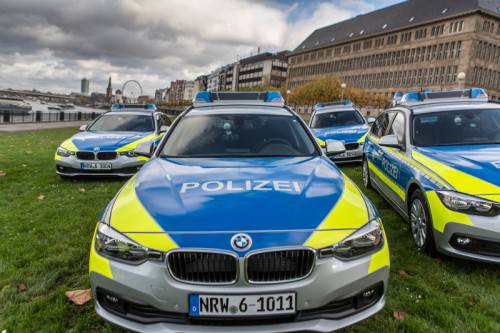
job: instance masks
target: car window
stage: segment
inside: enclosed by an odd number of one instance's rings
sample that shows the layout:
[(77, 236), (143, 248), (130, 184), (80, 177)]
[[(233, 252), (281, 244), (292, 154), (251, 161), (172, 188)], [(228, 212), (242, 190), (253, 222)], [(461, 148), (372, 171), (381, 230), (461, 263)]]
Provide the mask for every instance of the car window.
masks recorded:
[(171, 126), (171, 122), (169, 117), (163, 114), (160, 114), (159, 117), (158, 124), (158, 128), (161, 128), (163, 126)]
[(416, 146), (432, 146), (455, 145), (486, 144), (496, 144), (500, 143), (500, 109), (488, 109), (476, 110), (463, 110), (427, 113), (415, 116), (413, 122), (413, 141)]
[(405, 122), (405, 118), (403, 113), (399, 112), (398, 111), (394, 119), (387, 135), (394, 134), (397, 138), (399, 143), (404, 143)]
[(317, 154), (313, 141), (299, 121), (295, 117), (271, 115), (222, 114), (200, 115), (183, 117), (171, 131), (160, 156), (177, 157), (258, 157), (281, 156), (308, 156)]
[(154, 131), (154, 124), (153, 117), (150, 115), (119, 114), (106, 114), (97, 119), (88, 129), (90, 131), (113, 131), (136, 132), (150, 132)]
[(359, 112), (355, 110), (339, 110), (341, 111), (336, 111), (324, 113), (316, 114), (313, 119), (311, 127), (316, 129), (321, 128), (325, 128), (338, 126), (361, 125), (365, 123), (365, 120)]
[(376, 120), (372, 126), (370, 131), (374, 136), (379, 137), (383, 136), (386, 132), (392, 118), (394, 114), (394, 112), (388, 112), (386, 111), (376, 119)]

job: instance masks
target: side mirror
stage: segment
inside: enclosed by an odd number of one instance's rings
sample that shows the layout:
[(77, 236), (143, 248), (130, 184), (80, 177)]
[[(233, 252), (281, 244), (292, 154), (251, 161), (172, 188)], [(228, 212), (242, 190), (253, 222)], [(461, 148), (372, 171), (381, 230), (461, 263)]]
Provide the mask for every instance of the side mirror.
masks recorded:
[(141, 156), (150, 158), (152, 155), (153, 146), (153, 142), (149, 141), (145, 142), (139, 143), (134, 152), (136, 156)]
[(401, 149), (402, 147), (400, 143), (399, 143), (396, 135), (392, 134), (393, 135), (387, 135), (380, 138), (379, 143), (380, 146), (396, 148)]
[(326, 155), (329, 156), (344, 153), (346, 150), (344, 143), (340, 141), (336, 140), (327, 140), (326, 143)]
[(87, 125), (81, 125), (79, 129), (81, 132), (82, 130), (82, 132), (87, 130)]
[(159, 133), (164, 133), (168, 131), (169, 127), (169, 126), (164, 125), (160, 127)]
[(376, 118), (372, 117), (368, 117), (367, 120), (368, 124), (371, 125), (376, 121)]

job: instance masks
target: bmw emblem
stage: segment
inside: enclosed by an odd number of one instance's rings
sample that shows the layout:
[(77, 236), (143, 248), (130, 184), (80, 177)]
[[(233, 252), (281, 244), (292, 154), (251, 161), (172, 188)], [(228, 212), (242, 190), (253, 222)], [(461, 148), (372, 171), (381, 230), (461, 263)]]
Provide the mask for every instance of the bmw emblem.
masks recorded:
[(100, 148), (99, 147), (95, 147), (94, 150), (95, 152), (96, 150), (96, 152), (100, 150)]
[(240, 234), (235, 234), (231, 239), (231, 246), (237, 251), (242, 251), (246, 250), (251, 247), (252, 243), (252, 239), (249, 235), (242, 233), (238, 233)]

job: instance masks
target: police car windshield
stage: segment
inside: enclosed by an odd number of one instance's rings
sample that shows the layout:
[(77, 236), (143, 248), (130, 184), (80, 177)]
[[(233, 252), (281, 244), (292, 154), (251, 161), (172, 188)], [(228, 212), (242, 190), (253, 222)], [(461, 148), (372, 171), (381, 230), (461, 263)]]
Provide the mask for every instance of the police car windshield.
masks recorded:
[(109, 115), (104, 115), (96, 120), (88, 129), (90, 131), (110, 131), (133, 132), (150, 132), (154, 131), (154, 126), (153, 117), (150, 115), (119, 114), (107, 114)]
[(314, 144), (299, 121), (293, 117), (289, 116), (254, 114), (222, 114), (212, 115), (203, 115), (189, 116), (182, 118), (169, 135), (161, 154), (162, 157), (190, 157), (194, 158), (205, 157), (261, 157), (294, 156), (309, 156), (317, 154)]
[(500, 109), (485, 109), (483, 110), (465, 110), (428, 113), (415, 116), (413, 122), (414, 144), (417, 146), (439, 146), (462, 145), (485, 144), (496, 144), (500, 143)]
[(365, 123), (364, 119), (358, 111), (352, 110), (342, 110), (338, 111), (316, 114), (314, 117), (312, 122), (311, 127), (316, 129), (320, 128), (324, 128), (340, 126), (361, 125)]

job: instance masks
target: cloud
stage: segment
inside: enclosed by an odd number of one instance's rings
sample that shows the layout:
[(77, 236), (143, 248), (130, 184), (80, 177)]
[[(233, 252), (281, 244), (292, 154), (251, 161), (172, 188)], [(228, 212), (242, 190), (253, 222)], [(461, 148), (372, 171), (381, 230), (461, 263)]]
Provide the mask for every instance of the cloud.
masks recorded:
[(372, 8), (370, 4), (361, 0), (339, 0), (335, 3), (319, 1), (301, 1), (203, 0), (43, 0), (0, 0), (0, 87), (47, 90), (61, 92), (78, 91), (81, 77), (88, 77), (91, 81), (91, 91), (104, 91), (108, 76), (112, 76), (115, 89), (127, 79), (139, 79), (147, 94), (152, 94), (155, 88), (166, 87), (171, 79), (190, 79), (233, 61), (239, 56), (246, 56), (259, 47), (265, 50), (293, 49), (315, 29), (348, 18), (357, 13), (357, 8), (368, 11)]

